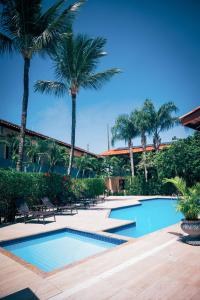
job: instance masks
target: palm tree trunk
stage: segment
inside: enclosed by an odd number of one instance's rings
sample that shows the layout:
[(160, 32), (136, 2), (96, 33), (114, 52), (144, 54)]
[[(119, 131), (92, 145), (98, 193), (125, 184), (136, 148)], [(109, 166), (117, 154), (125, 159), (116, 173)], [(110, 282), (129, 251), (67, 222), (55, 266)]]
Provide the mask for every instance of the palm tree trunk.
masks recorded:
[(157, 154), (159, 152), (160, 142), (160, 138), (158, 133), (157, 130), (154, 134), (153, 139), (154, 148)]
[(146, 164), (146, 148), (144, 151), (144, 162), (145, 160), (144, 169), (145, 177), (145, 181), (148, 182), (148, 172)]
[(135, 175), (134, 168), (134, 162), (132, 148), (132, 143), (133, 142), (129, 141), (129, 154), (130, 158), (131, 172), (132, 177), (136, 176)]
[(29, 73), (30, 63), (30, 59), (25, 57), (24, 60), (24, 91), (22, 105), (21, 124), (20, 130), (19, 147), (19, 156), (16, 167), (17, 171), (23, 171), (23, 167), (24, 151), (25, 137), (25, 133), (27, 118), (28, 99), (29, 95)]
[(146, 137), (144, 133), (142, 136), (142, 138), (141, 143), (143, 148), (144, 162), (144, 167), (145, 181), (148, 182), (148, 172), (146, 164)]
[(69, 162), (68, 173), (67, 173), (69, 177), (71, 174), (72, 167), (73, 163), (74, 155), (75, 137), (76, 121), (76, 94), (72, 94), (72, 115), (71, 132), (71, 146)]

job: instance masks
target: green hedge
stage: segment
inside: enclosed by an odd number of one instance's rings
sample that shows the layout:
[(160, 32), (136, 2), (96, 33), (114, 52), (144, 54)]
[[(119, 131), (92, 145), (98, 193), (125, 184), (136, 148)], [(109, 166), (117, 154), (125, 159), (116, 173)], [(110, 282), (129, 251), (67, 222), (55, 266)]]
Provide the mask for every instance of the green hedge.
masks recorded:
[(30, 207), (38, 203), (42, 197), (47, 196), (54, 202), (56, 202), (59, 196), (63, 194), (64, 189), (67, 184), (63, 176), (57, 174), (39, 173), (27, 173), (12, 171), (5, 170), (1, 169), (0, 172), (0, 205), (1, 209), (7, 208), (8, 214), (7, 219), (11, 221), (14, 217), (16, 209), (15, 206), (15, 200), (19, 198), (25, 199)]
[(72, 180), (72, 190), (78, 199), (81, 195), (84, 195), (90, 198), (98, 196), (104, 194), (105, 190), (105, 183), (104, 179), (98, 178), (92, 178), (88, 179), (82, 179)]
[(125, 182), (125, 186), (126, 194), (129, 195), (169, 195), (173, 194), (176, 190), (172, 185), (168, 184), (163, 184), (161, 180), (154, 176), (152, 178), (148, 179), (148, 182), (145, 182), (145, 180), (144, 176), (143, 176), (138, 175), (133, 178), (131, 177), (127, 177)]
[(27, 202), (30, 207), (36, 204), (40, 203), (40, 199), (45, 196), (48, 196), (53, 203), (58, 204), (60, 200), (66, 200), (70, 197), (76, 196), (76, 198), (83, 194), (89, 197), (95, 197), (101, 194), (103, 194), (105, 189), (104, 180), (100, 179), (85, 179), (71, 180), (66, 176), (61, 175), (53, 173), (26, 173), (0, 169), (0, 210), (6, 208), (8, 212), (6, 217), (6, 221), (13, 220), (15, 215), (16, 210), (15, 205), (15, 200), (19, 198), (23, 198)]

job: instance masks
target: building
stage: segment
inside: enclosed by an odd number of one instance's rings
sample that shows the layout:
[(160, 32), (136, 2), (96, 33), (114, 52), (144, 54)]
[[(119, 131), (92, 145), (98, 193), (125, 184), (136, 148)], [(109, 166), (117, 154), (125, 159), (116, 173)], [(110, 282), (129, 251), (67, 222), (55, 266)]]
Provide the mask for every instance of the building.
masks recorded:
[[(129, 156), (130, 151), (128, 147), (123, 147), (125, 148), (119, 148), (106, 151), (99, 154), (101, 157), (112, 156), (125, 157)], [(132, 152), (135, 153), (139, 153), (143, 152), (143, 150), (142, 146), (136, 146), (132, 148)], [(163, 149), (169, 147), (171, 143), (162, 143), (159, 148), (159, 149)], [(148, 152), (153, 151), (154, 149), (153, 145), (147, 145), (146, 150)]]
[(180, 120), (182, 125), (196, 130), (200, 131), (200, 106), (199, 106), (190, 112), (184, 115), (179, 118)]
[[(0, 134), (1, 138), (5, 138), (12, 135), (18, 135), (20, 131), (20, 126), (17, 125), (13, 123), (0, 119)], [(44, 140), (50, 139), (55, 141), (57, 144), (66, 148), (66, 151), (70, 151), (71, 147), (71, 145), (62, 141), (60, 141), (56, 139), (50, 138), (50, 137), (34, 131), (27, 129), (26, 130), (26, 136), (30, 137), (34, 139), (35, 138), (39, 139)], [(9, 147), (5, 143), (1, 143), (0, 146), (0, 167), (8, 167), (12, 164), (11, 163), (9, 152)], [(78, 147), (75, 147), (74, 155), (77, 157), (80, 157), (84, 155), (88, 155), (93, 157), (97, 157), (97, 155), (93, 153)], [(63, 171), (60, 172), (63, 173)]]

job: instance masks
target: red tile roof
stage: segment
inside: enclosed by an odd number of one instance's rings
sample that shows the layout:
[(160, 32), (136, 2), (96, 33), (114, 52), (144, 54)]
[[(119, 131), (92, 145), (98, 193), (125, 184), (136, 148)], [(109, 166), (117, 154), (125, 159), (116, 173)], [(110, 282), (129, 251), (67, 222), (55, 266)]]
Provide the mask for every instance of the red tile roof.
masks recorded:
[[(55, 139), (37, 132), (27, 129), (25, 130), (26, 134), (33, 137), (37, 137), (43, 139), (43, 140), (48, 139), (52, 139), (58, 144), (62, 146), (66, 147), (70, 149), (71, 147), (71, 145), (62, 141)], [(17, 125), (13, 123), (0, 119), (0, 125), (18, 132), (20, 131), (20, 126)], [(97, 157), (99, 155), (97, 155), (93, 153), (78, 147), (75, 147), (75, 150), (82, 153)]]
[[(102, 156), (109, 156), (120, 155), (124, 155), (129, 154), (129, 149), (125, 148), (126, 149), (114, 149), (100, 153), (99, 155)], [(133, 153), (138, 153), (143, 152), (143, 148), (140, 146), (136, 146), (138, 147), (133, 147), (132, 150)], [(165, 148), (170, 147), (170, 144), (168, 143), (164, 143), (160, 145), (159, 149), (161, 149)], [(147, 145), (146, 150), (147, 151), (152, 151), (154, 149), (153, 145)]]

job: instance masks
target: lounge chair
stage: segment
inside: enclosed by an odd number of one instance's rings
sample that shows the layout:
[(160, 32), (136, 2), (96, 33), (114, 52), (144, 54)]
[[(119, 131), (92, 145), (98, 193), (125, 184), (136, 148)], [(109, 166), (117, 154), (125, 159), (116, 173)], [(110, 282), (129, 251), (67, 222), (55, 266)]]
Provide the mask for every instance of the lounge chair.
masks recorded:
[(61, 211), (59, 212), (67, 211), (71, 211), (71, 213), (72, 215), (74, 210), (77, 214), (78, 213), (77, 208), (76, 206), (71, 203), (62, 205), (55, 206), (49, 199), (48, 197), (45, 197), (41, 199), (42, 202), (45, 208), (51, 210), (51, 209), (55, 210), (55, 208), (58, 212)]
[(17, 215), (23, 216), (24, 218), (24, 224), (29, 217), (30, 217), (34, 219), (38, 219), (38, 223), (40, 218), (44, 219), (43, 220), (43, 223), (45, 223), (45, 218), (52, 217), (52, 216), (54, 217), (54, 221), (56, 221), (55, 216), (55, 212), (53, 211), (46, 211), (38, 210), (40, 211), (30, 210), (26, 202), (22, 199), (17, 199), (16, 201)]

